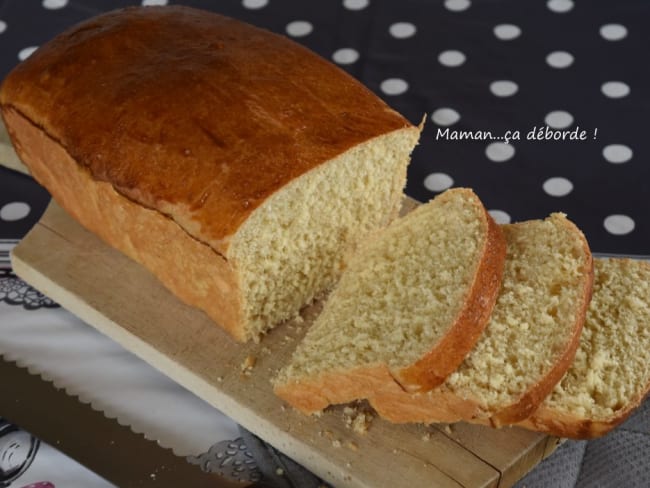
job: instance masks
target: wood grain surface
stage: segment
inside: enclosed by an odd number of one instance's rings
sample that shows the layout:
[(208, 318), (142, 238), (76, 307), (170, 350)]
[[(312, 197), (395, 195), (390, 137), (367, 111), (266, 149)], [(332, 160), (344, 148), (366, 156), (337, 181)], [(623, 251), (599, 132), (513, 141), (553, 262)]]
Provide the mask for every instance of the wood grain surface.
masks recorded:
[(29, 172), (25, 165), (21, 162), (13, 148), (8, 132), (1, 118), (0, 119), (0, 165), (22, 173), (29, 174)]
[[(38, 224), (13, 251), (13, 267), (18, 275), (75, 314), (285, 453), (337, 487), (509, 487), (555, 449), (558, 439), (516, 428), (495, 429), (461, 423), (450, 425), (394, 425), (375, 417), (364, 435), (346, 427), (342, 406), (330, 408), (319, 417), (306, 417), (286, 406), (272, 393), (270, 379), (281, 365), (287, 361), (295, 346), (319, 311), (321, 304), (317, 303), (302, 312), (303, 321), (286, 323), (272, 331), (258, 344), (241, 345), (235, 342), (200, 311), (183, 304), (162, 286), (148, 271), (105, 244), (74, 221), (53, 202)], [(243, 367), (254, 360), (254, 367), (244, 372)], [(415, 205), (411, 200), (405, 210)]]

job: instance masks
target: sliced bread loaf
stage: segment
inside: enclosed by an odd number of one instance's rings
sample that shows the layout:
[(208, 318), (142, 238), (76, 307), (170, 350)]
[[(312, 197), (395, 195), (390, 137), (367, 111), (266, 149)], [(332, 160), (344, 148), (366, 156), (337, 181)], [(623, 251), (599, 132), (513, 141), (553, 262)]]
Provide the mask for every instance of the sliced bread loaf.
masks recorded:
[(460, 363), (479, 337), (493, 307), (500, 284), (505, 256), (505, 242), (501, 230), (493, 221), (475, 194), (469, 189), (455, 189), (443, 193), (429, 203), (421, 206), (380, 233), (352, 258), (338, 285), (320, 315), (294, 353), (290, 363), (280, 371), (274, 382), (275, 393), (303, 412), (312, 413), (329, 405), (366, 397), (387, 384), (399, 384), (407, 390), (429, 389), (441, 383)]
[(119, 9), (87, 20), (46, 43), (5, 77), (0, 92), (0, 108), (18, 155), (63, 208), (87, 228), (149, 270), (180, 299), (203, 310), (238, 340), (256, 339), (274, 325), (297, 314), (302, 307), (335, 284), (340, 275), (344, 255), (377, 229), (386, 225), (399, 211), (410, 153), (418, 139), (420, 131), (344, 71), (287, 38), (220, 15), (182, 6)]
[(456, 371), (449, 376), (443, 385), (427, 393), (408, 394), (390, 385), (370, 399), (381, 416), (395, 422), (452, 422), (462, 419), (496, 426), (516, 422), (529, 416), (552, 389), (567, 369), (575, 354), (589, 301), (593, 278), (592, 256), (583, 234), (563, 214), (552, 214), (550, 218), (502, 226), (508, 246), (502, 287), (488, 325), (476, 346)]
[(580, 438), (591, 438), (603, 435), (625, 420), (647, 395), (650, 388), (650, 263), (625, 259), (596, 259), (594, 291), (580, 343), (574, 362), (560, 382), (532, 416), (519, 425), (563, 437)]

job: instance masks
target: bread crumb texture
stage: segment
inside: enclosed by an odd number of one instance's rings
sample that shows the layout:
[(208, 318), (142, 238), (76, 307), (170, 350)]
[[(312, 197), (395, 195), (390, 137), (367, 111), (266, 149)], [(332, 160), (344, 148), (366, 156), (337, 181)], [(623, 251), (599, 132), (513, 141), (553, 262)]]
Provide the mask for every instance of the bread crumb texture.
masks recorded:
[(345, 406), (343, 410), (343, 417), (346, 428), (350, 429), (357, 434), (364, 435), (367, 433), (375, 416), (371, 408), (367, 405), (356, 402), (355, 403)]
[(284, 320), (297, 317), (301, 307), (311, 302), (319, 293), (332, 287), (339, 277), (344, 265), (343, 257), (354, 249), (369, 233), (387, 225), (397, 214), (401, 203), (410, 153), (420, 135), (416, 127), (392, 132), (359, 145), (296, 179), (272, 196), (251, 215), (233, 238), (227, 257), (230, 263), (239, 271), (247, 336), (253, 338), (264, 332), (273, 325)]
[(618, 412), (641, 400), (650, 385), (650, 263), (623, 259), (596, 259), (594, 292), (574, 363), (552, 393), (545, 401), (543, 406), (575, 417), (593, 420), (606, 420), (611, 417), (616, 417)]
[(582, 233), (561, 214), (553, 214), (545, 220), (536, 220), (502, 226), (507, 242), (507, 256), (501, 290), (487, 326), (475, 347), (458, 369), (448, 377), (444, 386), (462, 398), (475, 401), (488, 412), (505, 408), (514, 403), (534, 385), (545, 377), (564, 353), (575, 332), (576, 321), (583, 322), (584, 305), (587, 298), (592, 265), (591, 254)]
[(248, 355), (244, 360), (241, 365), (241, 369), (242, 373), (246, 374), (250, 374), (250, 373), (253, 369), (254, 368), (257, 361), (256, 357), (252, 355)]
[(419, 207), (374, 236), (352, 258), (347, 269), (320, 315), (297, 348), (289, 364), (282, 369), (274, 381), (275, 385), (287, 384), (327, 373), (346, 372), (359, 367), (385, 364), (392, 368), (401, 368), (412, 364), (433, 348), (453, 323), (465, 301), (487, 236), (487, 222), (482, 205), (474, 193), (465, 189), (453, 189), (440, 195), (432, 201)]

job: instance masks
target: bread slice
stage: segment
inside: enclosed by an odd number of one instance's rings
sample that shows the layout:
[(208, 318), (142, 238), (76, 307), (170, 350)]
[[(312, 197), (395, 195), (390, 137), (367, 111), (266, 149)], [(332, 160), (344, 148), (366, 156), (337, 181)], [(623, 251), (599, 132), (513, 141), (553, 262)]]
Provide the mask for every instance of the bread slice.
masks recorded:
[(300, 308), (334, 285), (340, 275), (345, 253), (396, 216), (400, 207), (410, 153), (416, 144), (420, 131), (344, 71), (287, 38), (217, 14), (179, 6), (120, 9), (85, 21), (45, 44), (7, 76), (0, 91), (1, 112), (18, 153), (36, 179), (48, 189), (59, 204), (88, 229), (153, 272), (179, 298), (202, 309), (240, 341), (256, 338), (275, 324), (298, 313)]
[(532, 416), (519, 425), (547, 432), (560, 437), (587, 438), (602, 436), (624, 421), (648, 394), (650, 387), (650, 262), (625, 259), (595, 259), (595, 274), (594, 291), (577, 354), (572, 365), (560, 382)]
[(501, 290), (486, 329), (474, 348), (457, 370), (449, 376), (443, 385), (427, 393), (409, 395), (394, 387), (378, 392), (370, 401), (380, 415), (394, 422), (450, 422), (464, 420), (497, 426), (516, 422), (529, 416), (560, 379), (571, 363), (578, 345), (590, 296), (593, 278), (592, 256), (583, 234), (563, 214), (552, 214), (549, 218), (502, 226), (507, 242), (507, 256)]
[(505, 256), (505, 243), (501, 231), (488, 214), (475, 194), (468, 189), (454, 189), (444, 193), (395, 222), (354, 256), (320, 315), (297, 348), (289, 364), (280, 371), (274, 382), (275, 393), (303, 412), (312, 413), (330, 405), (367, 397), (386, 384), (398, 384), (409, 390), (429, 389), (440, 383), (455, 369), (477, 340), (487, 321), (499, 288)]

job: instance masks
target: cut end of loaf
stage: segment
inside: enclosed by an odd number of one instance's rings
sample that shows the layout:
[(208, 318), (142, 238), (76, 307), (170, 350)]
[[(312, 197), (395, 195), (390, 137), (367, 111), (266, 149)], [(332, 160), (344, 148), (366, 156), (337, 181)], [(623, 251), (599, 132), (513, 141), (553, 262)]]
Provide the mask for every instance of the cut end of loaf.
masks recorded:
[[(489, 224), (487, 213), (474, 193), (466, 189), (455, 189), (444, 193), (428, 204), (423, 205), (375, 236), (354, 256), (323, 311), (296, 350), (289, 365), (281, 370), (274, 383), (277, 391), (312, 387), (317, 389), (327, 376), (335, 375), (345, 384), (351, 377), (364, 378), (365, 373), (383, 364), (387, 373), (380, 382), (359, 380), (355, 388), (335, 390), (329, 400), (336, 404), (367, 396), (387, 382), (394, 382), (394, 372), (411, 366), (434, 349), (453, 328), (452, 334), (463, 335), (475, 324), (465, 324), (454, 329), (466, 301), (485, 250)], [(442, 365), (426, 363), (427, 370), (454, 369), (469, 350), (470, 344), (465, 351), (443, 351), (430, 357), (446, 364)], [(488, 271), (500, 275), (501, 269)], [(499, 279), (493, 285), (498, 287)]]
[(246, 338), (256, 338), (276, 324), (296, 315), (301, 307), (332, 287), (339, 277), (344, 265), (343, 256), (357, 246), (369, 233), (387, 225), (397, 215), (403, 196), (402, 192), (406, 179), (406, 169), (411, 152), (418, 140), (419, 130), (413, 126), (375, 138), (352, 149), (298, 178), (271, 197), (255, 211), (233, 238), (229, 251), (228, 258), (241, 274), (240, 286), (244, 296), (243, 311)]

